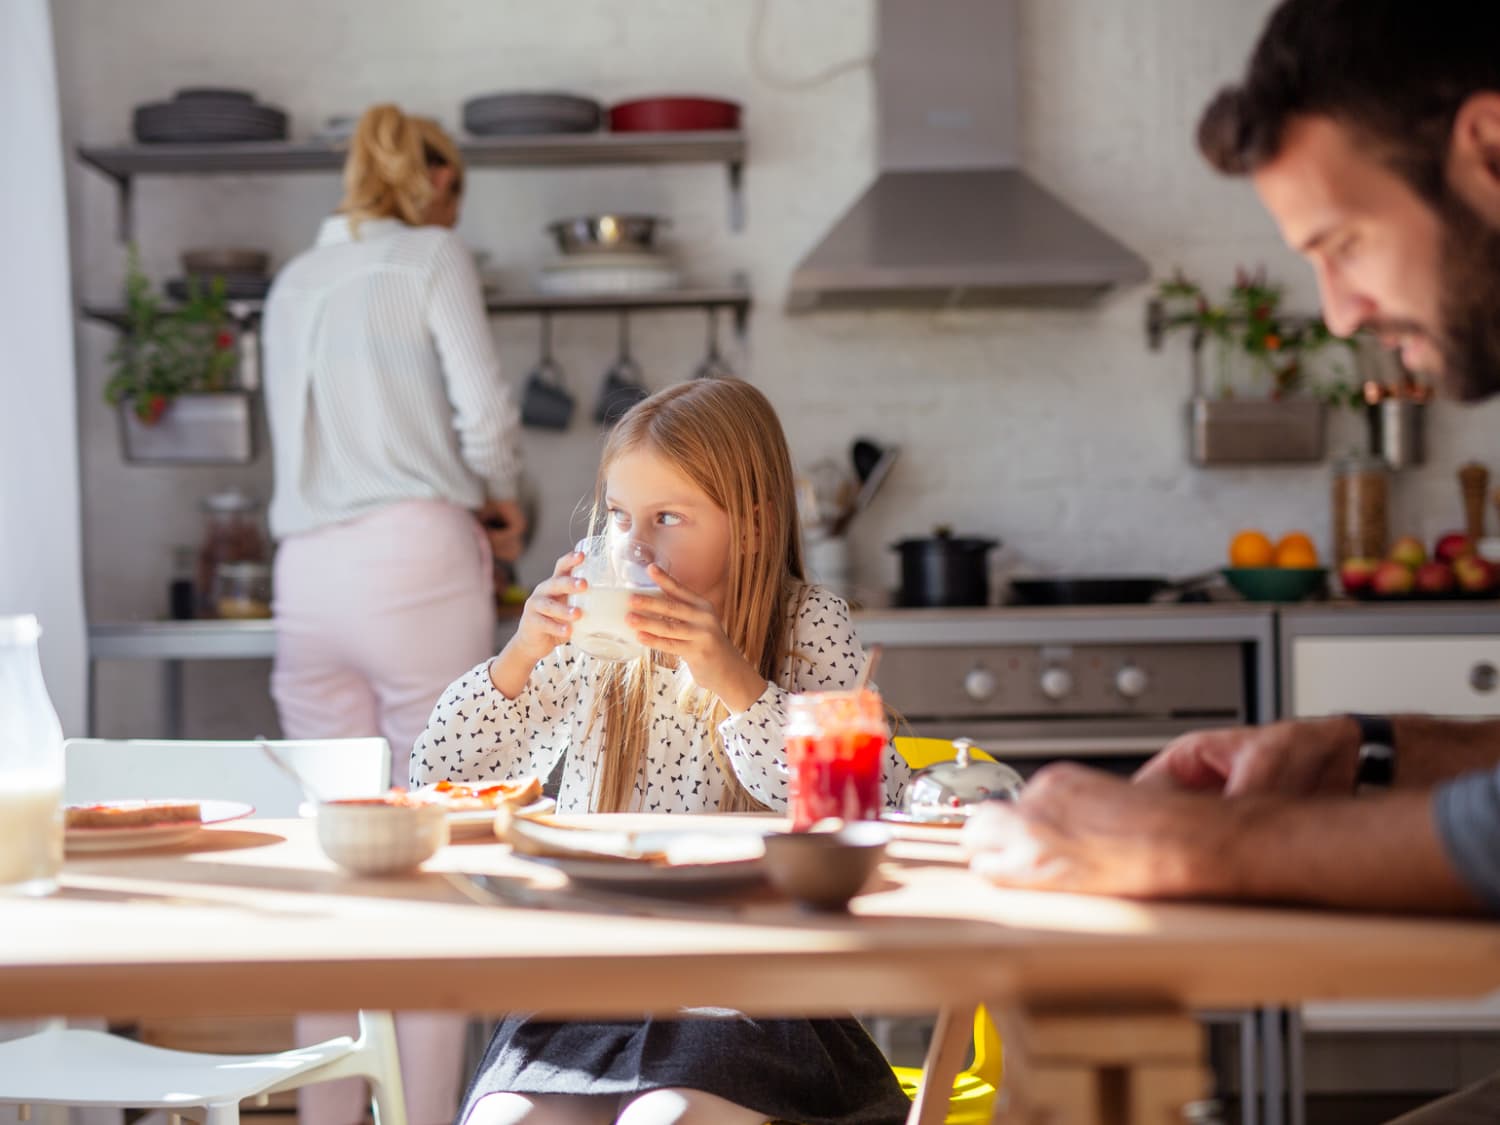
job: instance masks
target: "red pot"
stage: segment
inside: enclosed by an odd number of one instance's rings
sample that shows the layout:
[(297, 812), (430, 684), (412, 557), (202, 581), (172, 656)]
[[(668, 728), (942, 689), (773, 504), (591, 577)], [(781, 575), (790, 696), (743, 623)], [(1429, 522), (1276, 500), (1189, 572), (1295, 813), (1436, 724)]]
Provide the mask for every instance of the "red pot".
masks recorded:
[(620, 103), (609, 109), (609, 129), (615, 132), (655, 132), (736, 130), (740, 125), (742, 108), (737, 102), (697, 97), (654, 97)]

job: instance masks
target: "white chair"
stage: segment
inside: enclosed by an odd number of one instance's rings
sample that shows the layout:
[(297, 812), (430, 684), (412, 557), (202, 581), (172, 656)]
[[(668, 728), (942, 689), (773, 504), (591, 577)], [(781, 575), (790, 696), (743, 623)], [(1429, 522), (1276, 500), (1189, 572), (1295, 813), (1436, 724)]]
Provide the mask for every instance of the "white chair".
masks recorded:
[[(358, 1038), (342, 1036), (317, 1045), (266, 1055), (218, 1055), (168, 1050), (100, 1032), (65, 1028), (59, 1023), (23, 1038), (0, 1042), (0, 1105), (161, 1109), (204, 1125), (237, 1125), (241, 1101), (344, 1078), (361, 1077), (369, 1081), (375, 1125), (407, 1125), (394, 1024), (389, 1012), (360, 1012)], [(259, 742), (127, 741), (74, 739), (66, 743), (66, 800), (73, 804), (144, 797), (191, 797), (249, 802), (261, 816), (294, 817), (304, 798), (295, 783), (266, 758)], [(315, 791), (325, 797), (376, 795), (390, 785), (389, 749), (384, 738), (268, 743)]]

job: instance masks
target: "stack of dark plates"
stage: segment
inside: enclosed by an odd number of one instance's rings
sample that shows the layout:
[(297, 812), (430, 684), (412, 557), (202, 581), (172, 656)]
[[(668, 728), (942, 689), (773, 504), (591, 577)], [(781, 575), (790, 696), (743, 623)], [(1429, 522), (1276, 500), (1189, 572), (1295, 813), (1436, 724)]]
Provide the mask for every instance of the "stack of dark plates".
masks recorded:
[(288, 117), (282, 110), (257, 103), (252, 93), (240, 90), (215, 88), (188, 88), (177, 91), (172, 101), (140, 105), (133, 112), (133, 132), (137, 141), (144, 144), (163, 143), (201, 144), (233, 142), (286, 140), (288, 133)]
[(463, 106), (463, 125), (469, 133), (481, 136), (528, 135), (566, 133), (586, 133), (598, 130), (603, 120), (603, 106), (589, 98), (561, 93), (516, 92), (481, 96), (466, 101)]
[(208, 293), (216, 281), (222, 281), (226, 299), (251, 301), (264, 299), (271, 285), (272, 279), (268, 272), (270, 256), (263, 251), (233, 248), (189, 250), (181, 255), (186, 277), (169, 280), (165, 285), (167, 295), (177, 301), (188, 301), (195, 283), (199, 293)]

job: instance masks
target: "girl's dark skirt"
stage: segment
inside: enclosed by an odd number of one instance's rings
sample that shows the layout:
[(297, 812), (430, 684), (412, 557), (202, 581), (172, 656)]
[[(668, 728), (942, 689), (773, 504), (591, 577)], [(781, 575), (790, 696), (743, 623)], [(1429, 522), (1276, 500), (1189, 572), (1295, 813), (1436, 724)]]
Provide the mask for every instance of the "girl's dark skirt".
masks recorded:
[(763, 1114), (768, 1120), (810, 1125), (901, 1125), (911, 1107), (878, 1047), (855, 1020), (757, 1020), (727, 1009), (692, 1009), (679, 1019), (649, 1019), (643, 1022), (557, 1023), (510, 1015), (497, 1027), (468, 1091), (458, 1119), (461, 1124), (481, 1096), (496, 1092), (627, 1096), (664, 1088), (688, 1088), (706, 1092)]

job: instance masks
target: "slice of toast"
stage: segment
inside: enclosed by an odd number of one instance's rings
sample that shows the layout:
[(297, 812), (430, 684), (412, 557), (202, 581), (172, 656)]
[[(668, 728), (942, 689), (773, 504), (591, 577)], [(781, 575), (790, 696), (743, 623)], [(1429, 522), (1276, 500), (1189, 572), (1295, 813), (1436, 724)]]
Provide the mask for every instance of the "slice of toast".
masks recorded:
[(196, 801), (176, 801), (132, 800), (81, 806), (66, 806), (66, 829), (119, 828), (182, 823), (200, 823), (202, 819), (201, 804)]

